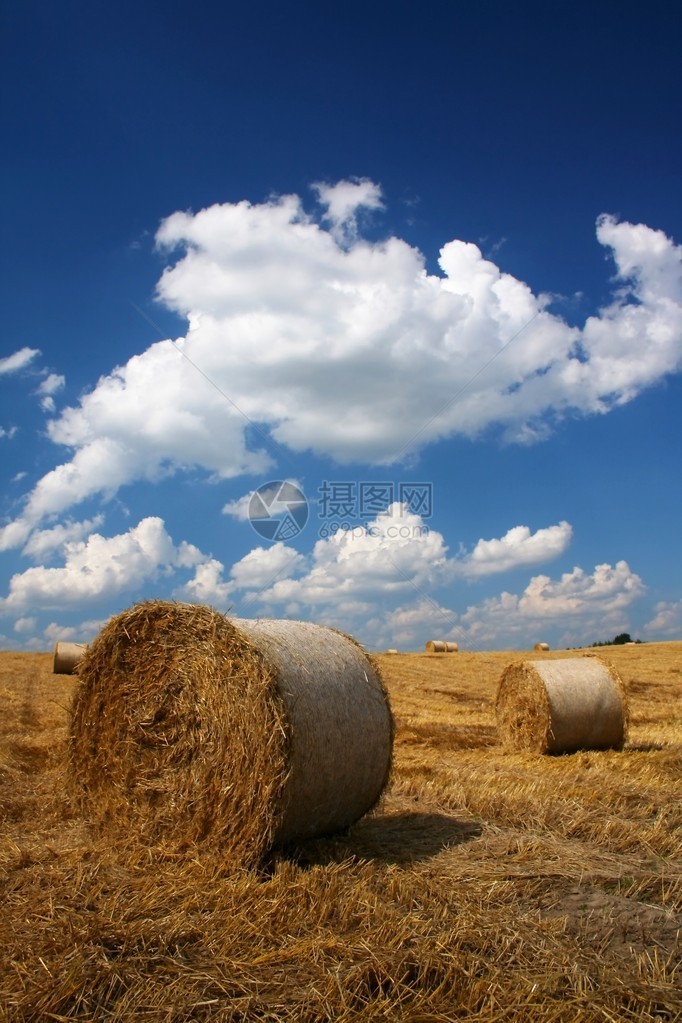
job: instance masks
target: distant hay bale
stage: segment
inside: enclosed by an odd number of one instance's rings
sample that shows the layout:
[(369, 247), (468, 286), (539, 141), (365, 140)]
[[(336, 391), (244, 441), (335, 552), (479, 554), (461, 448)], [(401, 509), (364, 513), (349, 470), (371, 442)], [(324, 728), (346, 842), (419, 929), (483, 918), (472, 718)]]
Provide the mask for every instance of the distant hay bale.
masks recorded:
[(496, 711), (498, 731), (504, 745), (519, 750), (544, 753), (560, 753), (587, 750), (621, 748), (625, 740), (627, 724), (627, 707), (623, 684), (617, 674), (597, 657), (583, 657), (511, 663), (503, 672), (497, 692)]
[(398, 652), (398, 650), (393, 648), (389, 648), (386, 652), (388, 654), (397, 654)]
[(249, 866), (257, 864), (271, 847), (344, 829), (373, 807), (386, 784), (391, 764), (393, 724), (387, 695), (376, 667), (354, 640), (334, 630), (306, 622), (229, 620), (208, 607), (164, 602), (143, 602), (112, 619), (93, 642), (82, 663), (71, 715), (69, 761), (71, 782), (79, 808), (103, 829), (125, 829), (147, 845), (174, 853), (201, 850), (218, 855), (224, 865)]
[(77, 666), (82, 660), (87, 649), (87, 644), (60, 641), (56, 643), (54, 647), (53, 674), (60, 674), (69, 675), (73, 674)]
[(535, 644), (534, 649), (536, 651), (549, 651), (550, 649), (549, 644), (545, 642), (539, 642)]
[(426, 642), (425, 647), (426, 652), (433, 653), (440, 653), (455, 652), (459, 649), (457, 644), (441, 640), (431, 640)]

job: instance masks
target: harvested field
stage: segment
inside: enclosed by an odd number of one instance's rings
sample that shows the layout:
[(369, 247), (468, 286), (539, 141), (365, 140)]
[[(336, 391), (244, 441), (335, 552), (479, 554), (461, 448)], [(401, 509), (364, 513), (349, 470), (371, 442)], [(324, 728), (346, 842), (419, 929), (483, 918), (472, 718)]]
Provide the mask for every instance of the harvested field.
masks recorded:
[[(61, 1020), (178, 1022), (183, 1021), (416, 1021), (670, 1021), (682, 1019), (682, 643), (599, 649), (625, 682), (631, 716), (625, 749), (553, 757), (504, 750), (497, 740), (494, 701), (501, 672), (512, 659), (531, 660), (534, 654), (460, 652), (456, 658), (435, 658), (426, 654), (377, 655), (397, 721), (392, 782), (377, 809), (339, 837), (316, 840), (276, 854), (258, 870), (221, 871), (219, 862), (174, 854), (152, 860), (142, 850), (103, 841), (89, 832), (68, 800), (65, 779), (68, 711), (78, 679), (52, 674), (52, 654), (0, 654), (0, 784), (2, 905), (0, 987), (0, 1018), (15, 1023)], [(565, 652), (539, 654), (546, 661)]]

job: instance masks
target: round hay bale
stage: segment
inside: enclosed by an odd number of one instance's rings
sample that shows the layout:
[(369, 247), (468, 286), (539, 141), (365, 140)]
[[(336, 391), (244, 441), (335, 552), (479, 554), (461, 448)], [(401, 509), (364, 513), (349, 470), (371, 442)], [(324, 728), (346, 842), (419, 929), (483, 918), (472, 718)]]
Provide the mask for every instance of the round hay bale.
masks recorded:
[(147, 845), (171, 852), (214, 851), (225, 865), (253, 866), (273, 847), (344, 829), (374, 806), (387, 782), (391, 763), (393, 724), (387, 695), (376, 667), (352, 639), (331, 629), (305, 622), (229, 620), (208, 607), (162, 602), (144, 602), (110, 620), (89, 649), (79, 669), (79, 683), (72, 710), (70, 736), (70, 774), (80, 808), (103, 828), (126, 829)]
[(398, 652), (398, 650), (394, 648), (390, 648), (385, 652), (388, 654), (397, 654)]
[(445, 653), (451, 653), (458, 652), (459, 648), (458, 643), (446, 641), (445, 646), (446, 648)]
[(436, 640), (431, 640), (426, 642), (425, 647), (426, 652), (433, 653), (442, 653), (446, 652), (446, 644), (444, 641)]
[(53, 672), (55, 674), (71, 675), (75, 672), (76, 668), (83, 658), (87, 649), (87, 644), (60, 641), (56, 643), (54, 647)]
[(627, 707), (623, 683), (616, 673), (596, 657), (571, 658), (511, 663), (504, 671), (499, 684), (496, 701), (496, 713), (498, 730), (504, 745), (519, 750), (544, 753), (564, 753), (579, 750), (620, 749), (625, 741), (627, 725)]
[(549, 644), (545, 642), (539, 642), (534, 645), (534, 650), (540, 652), (545, 652), (550, 650)]

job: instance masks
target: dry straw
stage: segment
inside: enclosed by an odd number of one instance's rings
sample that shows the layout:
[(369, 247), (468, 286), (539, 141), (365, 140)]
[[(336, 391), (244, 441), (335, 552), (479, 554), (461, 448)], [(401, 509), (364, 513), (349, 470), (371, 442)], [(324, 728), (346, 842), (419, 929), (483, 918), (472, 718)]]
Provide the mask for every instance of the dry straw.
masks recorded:
[(503, 672), (497, 692), (496, 709), (498, 731), (504, 744), (513, 749), (544, 753), (560, 753), (587, 750), (621, 748), (625, 740), (627, 725), (627, 706), (623, 684), (618, 675), (595, 656), (511, 663)]
[(426, 642), (425, 647), (426, 652), (433, 653), (450, 653), (457, 652), (459, 648), (457, 643), (440, 640), (431, 640)]
[(55, 674), (70, 675), (74, 673), (78, 665), (82, 660), (87, 649), (87, 644), (68, 642), (56, 642), (54, 649), (53, 672)]
[(225, 865), (254, 866), (272, 846), (344, 829), (376, 804), (389, 776), (394, 728), (387, 695), (376, 667), (353, 640), (337, 631), (305, 622), (229, 620), (206, 606), (146, 601), (113, 618), (90, 647), (80, 667), (71, 720), (70, 771), (80, 808), (103, 827), (123, 827), (148, 845), (173, 853), (201, 849), (218, 854)]
[(539, 642), (534, 645), (534, 650), (540, 652), (546, 652), (550, 650), (549, 644), (545, 642)]

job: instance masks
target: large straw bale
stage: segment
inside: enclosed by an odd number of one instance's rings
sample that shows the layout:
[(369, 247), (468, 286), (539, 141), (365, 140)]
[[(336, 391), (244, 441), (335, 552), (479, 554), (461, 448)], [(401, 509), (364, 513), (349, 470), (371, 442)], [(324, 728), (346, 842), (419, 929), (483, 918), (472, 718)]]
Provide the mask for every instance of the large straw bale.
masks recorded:
[(426, 642), (425, 647), (426, 652), (433, 653), (442, 653), (446, 652), (446, 644), (444, 641), (436, 640), (431, 640)]
[(549, 644), (545, 642), (537, 642), (534, 647), (534, 650), (540, 652), (546, 652), (550, 650)]
[(110, 620), (90, 648), (81, 664), (71, 717), (70, 772), (80, 808), (102, 827), (124, 828), (150, 846), (174, 853), (196, 849), (217, 853), (223, 862), (246, 866), (256, 864), (271, 847), (343, 829), (367, 812), (378, 800), (390, 772), (393, 726), (387, 695), (375, 665), (352, 639), (334, 630), (304, 622), (229, 620), (208, 607), (164, 602), (144, 602)]
[(519, 750), (544, 753), (561, 753), (582, 750), (621, 748), (625, 740), (627, 727), (627, 704), (623, 684), (616, 672), (595, 656), (514, 662), (505, 669), (500, 680), (496, 701), (497, 726), (501, 739), (506, 746)]
[(78, 665), (82, 660), (87, 649), (87, 644), (59, 641), (54, 645), (53, 674), (59, 674), (70, 675), (74, 673)]
[(459, 647), (457, 642), (446, 641), (445, 645), (446, 649), (445, 652), (450, 653), (459, 652)]

